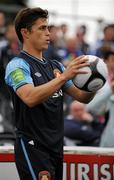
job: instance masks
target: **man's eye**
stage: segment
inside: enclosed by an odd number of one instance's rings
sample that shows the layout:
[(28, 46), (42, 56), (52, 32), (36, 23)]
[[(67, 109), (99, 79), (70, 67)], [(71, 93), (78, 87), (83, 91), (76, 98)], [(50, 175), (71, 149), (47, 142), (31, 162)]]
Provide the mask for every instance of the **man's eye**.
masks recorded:
[(48, 28), (44, 26), (45, 27), (41, 27), (38, 29), (42, 30), (46, 30)]

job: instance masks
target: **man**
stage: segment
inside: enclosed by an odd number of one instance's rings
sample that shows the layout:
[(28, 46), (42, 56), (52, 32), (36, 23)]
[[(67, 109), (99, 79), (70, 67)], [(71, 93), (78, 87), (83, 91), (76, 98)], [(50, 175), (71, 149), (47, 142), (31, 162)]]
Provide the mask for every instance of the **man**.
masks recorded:
[(72, 101), (69, 108), (70, 113), (69, 114), (65, 119), (64, 122), (64, 137), (65, 135), (64, 142), (65, 140), (65, 145), (70, 145), (70, 143), (75, 144), (73, 145), (90, 146), (97, 146), (98, 144), (101, 133), (102, 127), (100, 123), (98, 122), (98, 118), (94, 117), (92, 114), (87, 111), (86, 106), (86, 105), (77, 101)]
[(45, 60), (42, 56), (42, 51), (48, 48), (49, 41), (48, 20), (48, 11), (40, 8), (27, 8), (20, 11), (16, 17), (15, 22), (15, 27), (17, 35), (19, 39), (23, 45), (23, 49), (18, 56), (11, 60), (6, 69), (6, 74), (5, 79), (11, 90), (14, 107), (15, 115), (16, 127), (17, 129), (16, 134), (17, 136), (15, 144), (15, 155), (16, 165), (19, 173), (20, 179), (25, 180), (38, 179), (42, 179), (46, 175), (48, 179), (55, 180), (62, 180), (62, 172), (63, 150), (63, 107), (62, 109), (63, 101), (63, 91), (70, 95), (77, 100), (82, 101), (86, 103), (90, 101), (93, 97), (95, 93), (88, 93), (78, 90), (72, 83), (69, 79), (72, 79), (76, 74), (81, 73), (86, 73), (79, 70), (80, 67), (88, 66), (87, 59), (80, 57), (76, 59), (72, 60), (67, 69), (63, 71), (63, 66), (55, 61), (49, 61)]

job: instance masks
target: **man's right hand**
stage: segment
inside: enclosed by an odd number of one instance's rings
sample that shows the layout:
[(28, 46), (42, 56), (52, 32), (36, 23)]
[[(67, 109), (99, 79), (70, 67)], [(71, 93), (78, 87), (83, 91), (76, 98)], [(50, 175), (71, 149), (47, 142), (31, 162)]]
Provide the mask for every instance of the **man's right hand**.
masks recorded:
[(86, 74), (87, 72), (80, 69), (80, 68), (84, 67), (89, 66), (88, 60), (89, 59), (85, 57), (87, 56), (82, 55), (84, 56), (79, 56), (79, 57), (72, 60), (69, 64), (65, 70), (62, 74), (63, 77), (64, 75), (65, 80), (67, 80), (71, 79), (78, 74)]

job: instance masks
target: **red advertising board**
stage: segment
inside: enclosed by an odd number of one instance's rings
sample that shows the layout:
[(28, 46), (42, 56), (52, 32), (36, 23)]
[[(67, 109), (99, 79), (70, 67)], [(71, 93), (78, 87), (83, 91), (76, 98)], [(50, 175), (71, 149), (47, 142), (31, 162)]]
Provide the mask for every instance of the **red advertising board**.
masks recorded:
[[(76, 147), (67, 147), (65, 148), (64, 149), (64, 154), (63, 173), (63, 180), (114, 180), (114, 148), (104, 148)], [(14, 157), (13, 148), (9, 148), (8, 150), (5, 146), (5, 148), (0, 149), (0, 164), (2, 169), (2, 164), (6, 163), (11, 164), (15, 162)], [(16, 170), (16, 168), (14, 168), (13, 172), (17, 173)], [(18, 180), (18, 178), (15, 178), (15, 180)]]
[(98, 155), (86, 154), (88, 155), (82, 154), (65, 154), (64, 157), (64, 180), (114, 180), (114, 156), (104, 155)]

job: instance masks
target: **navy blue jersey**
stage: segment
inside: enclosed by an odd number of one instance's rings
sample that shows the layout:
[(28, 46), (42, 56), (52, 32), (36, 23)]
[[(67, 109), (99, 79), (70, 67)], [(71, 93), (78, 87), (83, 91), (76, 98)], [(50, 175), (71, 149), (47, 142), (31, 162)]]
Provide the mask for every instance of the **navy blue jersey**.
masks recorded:
[[(62, 152), (63, 144), (63, 92), (65, 88), (67, 88), (72, 85), (71, 81), (66, 82), (63, 86), (62, 88), (57, 91), (50, 97), (45, 101), (40, 104), (36, 105), (35, 107), (29, 108), (15, 93), (16, 89), (23, 85), (29, 83), (33, 83), (35, 87), (45, 83), (46, 83), (55, 78), (55, 73), (54, 75), (55, 70), (57, 70), (61, 72), (63, 71), (60, 64), (58, 62), (54, 61), (48, 61), (44, 60), (42, 63), (42, 61), (35, 58), (23, 51), (22, 51), (17, 58), (12, 60), (8, 65), (6, 69), (6, 82), (9, 86), (11, 91), (14, 107), (15, 113), (15, 120), (16, 124), (17, 132), (24, 135), (32, 140), (34, 140), (48, 148), (54, 152), (58, 152), (56, 153)], [(14, 72), (18, 70), (17, 74), (19, 75), (17, 78)], [(24, 59), (24, 68), (22, 62)], [(13, 63), (13, 71), (11, 69)], [(19, 59), (20, 61), (22, 63), (18, 63)], [(15, 66), (14, 64), (15, 61)]]

